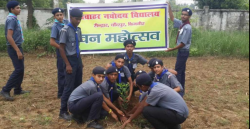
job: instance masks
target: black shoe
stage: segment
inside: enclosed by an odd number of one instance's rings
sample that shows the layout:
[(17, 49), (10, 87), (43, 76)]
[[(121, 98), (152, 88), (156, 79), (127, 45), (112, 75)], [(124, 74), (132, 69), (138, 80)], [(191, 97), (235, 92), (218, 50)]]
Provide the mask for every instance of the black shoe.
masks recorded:
[(87, 128), (102, 129), (105, 129), (102, 127), (103, 126), (99, 124), (95, 121), (92, 122), (87, 125)]
[(30, 91), (23, 91), (22, 89), (22, 91), (18, 93), (14, 93), (14, 95), (20, 95), (28, 93), (30, 93)]
[(59, 114), (59, 118), (62, 119), (67, 120), (65, 121), (70, 121), (72, 118), (70, 114), (66, 113), (61, 113), (63, 114)]
[(1, 91), (0, 94), (2, 96), (8, 101), (14, 101), (14, 98), (10, 96), (10, 93), (8, 92)]
[(72, 121), (73, 120), (76, 122), (78, 122), (76, 123), (81, 125), (84, 124), (85, 121), (84, 120), (82, 117), (83, 116), (74, 115), (73, 113), (72, 117)]

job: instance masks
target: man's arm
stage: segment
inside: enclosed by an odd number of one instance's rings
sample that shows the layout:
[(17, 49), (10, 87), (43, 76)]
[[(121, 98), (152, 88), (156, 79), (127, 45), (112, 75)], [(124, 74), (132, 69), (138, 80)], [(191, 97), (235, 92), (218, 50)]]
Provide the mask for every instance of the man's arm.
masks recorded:
[(181, 88), (179, 86), (174, 89), (176, 92), (181, 92)]
[(184, 47), (185, 45), (186, 44), (182, 43), (180, 44), (174, 48), (169, 48), (165, 51), (168, 52), (173, 51)]
[(147, 97), (145, 97), (143, 101), (144, 102), (141, 102), (138, 106), (138, 107), (134, 114), (132, 114), (130, 118), (123, 124), (122, 129), (123, 129), (127, 126), (126, 125), (132, 122), (132, 120), (139, 116), (142, 112), (144, 108), (144, 107), (149, 106), (150, 106), (146, 101)]
[(66, 71), (68, 74), (72, 74), (72, 68), (66, 56), (65, 51), (65, 44), (60, 44), (60, 49), (59, 47), (60, 54), (66, 65)]
[(117, 121), (119, 121), (117, 115), (114, 113), (113, 112), (107, 105), (105, 102), (103, 102), (102, 107), (102, 108), (108, 112), (110, 114), (111, 114), (112, 117)]
[(178, 75), (178, 72), (172, 69), (168, 69), (170, 73), (175, 74), (173, 75)]
[(106, 98), (105, 94), (104, 96), (103, 94), (104, 101), (106, 102), (107, 106), (114, 110), (116, 110), (117, 113), (122, 116), (125, 116), (123, 112), (116, 107), (110, 100), (111, 99)]
[(60, 45), (56, 43), (56, 42), (54, 38), (50, 38), (50, 45), (58, 49), (60, 48)]
[(128, 97), (127, 98), (128, 101), (130, 101), (132, 96), (133, 90), (133, 82), (131, 77), (128, 78), (128, 79), (130, 87), (130, 92)]
[(174, 16), (172, 11), (171, 6), (169, 2), (167, 2), (169, 6), (169, 12), (170, 20), (173, 21), (174, 21)]
[(12, 36), (13, 36), (13, 32), (14, 34), (13, 30), (10, 30), (10, 28), (7, 32), (7, 39), (11, 46), (13, 47), (17, 54), (19, 60), (22, 60), (23, 59), (23, 55), (19, 48), (18, 47), (15, 43), (15, 42)]

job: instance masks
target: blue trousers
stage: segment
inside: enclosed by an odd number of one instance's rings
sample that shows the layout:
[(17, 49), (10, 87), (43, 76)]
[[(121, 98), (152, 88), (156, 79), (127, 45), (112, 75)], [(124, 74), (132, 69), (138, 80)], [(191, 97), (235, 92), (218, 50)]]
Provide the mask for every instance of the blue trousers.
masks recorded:
[(178, 73), (177, 78), (179, 82), (180, 82), (183, 87), (183, 91), (184, 92), (180, 93), (182, 97), (185, 95), (185, 79), (186, 63), (189, 56), (189, 51), (185, 51), (179, 50), (178, 52), (176, 65), (175, 68), (175, 69)]
[(77, 56), (69, 56), (67, 57), (69, 62), (70, 63), (73, 70), (72, 74), (70, 74), (66, 73), (66, 64), (64, 63), (65, 72), (64, 70), (65, 76), (65, 84), (63, 92), (61, 99), (61, 107), (60, 112), (61, 114), (64, 113), (68, 112), (68, 104), (67, 104), (69, 97), (75, 88), (76, 88), (82, 84), (82, 77), (83, 71), (82, 73), (83, 68), (82, 61), (80, 57), (78, 59)]
[(57, 62), (58, 76), (57, 75), (58, 79), (58, 97), (61, 97), (63, 93), (65, 82), (65, 77), (64, 73), (65, 69), (64, 66), (64, 62), (60, 54), (59, 49), (56, 50), (57, 56)]
[[(20, 60), (18, 58), (17, 54), (15, 50), (12, 46), (8, 46), (8, 54), (12, 61), (13, 65), (15, 69), (11, 75), (6, 85), (1, 89), (5, 92), (10, 92), (13, 87), (14, 89), (14, 93), (18, 93), (17, 94), (21, 92), (22, 90), (21, 83), (22, 85), (24, 74), (24, 59)], [(23, 53), (23, 50), (21, 46), (18, 46), (21, 52)]]
[(104, 110), (102, 109), (103, 99), (103, 94), (101, 92), (97, 92), (85, 98), (80, 99), (73, 102), (69, 102), (69, 110), (72, 114), (77, 115), (79, 115), (86, 121), (98, 120), (103, 117), (108, 115), (108, 113)]

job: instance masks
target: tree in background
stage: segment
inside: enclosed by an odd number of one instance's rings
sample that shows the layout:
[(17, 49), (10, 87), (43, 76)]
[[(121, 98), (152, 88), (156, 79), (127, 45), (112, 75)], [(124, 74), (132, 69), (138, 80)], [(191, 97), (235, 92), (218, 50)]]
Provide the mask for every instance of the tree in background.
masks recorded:
[(66, 9), (67, 8), (67, 4), (68, 2), (73, 3), (85, 3), (85, 1), (83, 0), (59, 0), (59, 7), (62, 8)]
[(249, 9), (249, 1), (247, 0), (194, 0), (198, 2), (197, 5), (198, 7), (202, 9), (205, 6), (209, 6), (211, 10), (212, 9)]

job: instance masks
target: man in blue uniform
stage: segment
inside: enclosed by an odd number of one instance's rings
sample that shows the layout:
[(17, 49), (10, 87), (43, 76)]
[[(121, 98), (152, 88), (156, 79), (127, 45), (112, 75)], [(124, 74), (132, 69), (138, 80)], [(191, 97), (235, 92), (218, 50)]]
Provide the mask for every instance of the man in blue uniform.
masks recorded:
[[(81, 116), (83, 120), (87, 122), (87, 127), (90, 128), (99, 129), (103, 129), (102, 125), (98, 124), (98, 120), (101, 118), (106, 116), (108, 112), (112, 115), (112, 111), (111, 109), (107, 107), (106, 103), (104, 101), (102, 90), (101, 91), (100, 85), (103, 81), (105, 77), (106, 72), (104, 68), (100, 67), (95, 67), (92, 72), (92, 76), (89, 80), (82, 84), (73, 91), (70, 96), (68, 102), (69, 107), (69, 111), (74, 115), (79, 115)], [(102, 109), (106, 109), (106, 111), (104, 110)]]
[(66, 120), (71, 120), (71, 117), (68, 112), (68, 107), (67, 105), (68, 99), (73, 90), (82, 84), (82, 73), (83, 67), (82, 60), (80, 54), (80, 50), (79, 46), (82, 41), (82, 37), (81, 30), (79, 27), (77, 27), (80, 23), (83, 15), (82, 11), (77, 8), (73, 8), (70, 12), (70, 19), (71, 23), (68, 24), (68, 25), (61, 29), (60, 34), (60, 41), (59, 39), (60, 44), (60, 48), (59, 48), (61, 56), (64, 61), (65, 75), (65, 85), (63, 93), (61, 99), (61, 107), (59, 117)]
[(126, 125), (132, 122), (132, 120), (142, 113), (147, 120), (153, 125), (155, 129), (179, 129), (180, 125), (181, 124), (186, 121), (187, 117), (188, 119), (189, 112), (188, 108), (185, 102), (181, 96), (175, 91), (169, 87), (161, 83), (152, 82), (149, 75), (147, 74), (142, 74), (136, 78), (136, 82), (138, 87), (144, 92), (148, 92), (148, 96), (144, 98), (144, 100), (139, 104), (138, 104), (136, 109), (128, 120), (123, 124), (122, 128), (125, 128)]
[(58, 81), (58, 92), (57, 97), (60, 98), (61, 98), (63, 91), (65, 83), (65, 79), (63, 63), (64, 63), (59, 51), (60, 45), (59, 46), (60, 35), (60, 31), (63, 27), (69, 23), (69, 21), (64, 19), (64, 10), (60, 8), (57, 8), (53, 9), (52, 13), (54, 16), (55, 20), (53, 25), (51, 31), (50, 45), (56, 48), (57, 59), (57, 63), (58, 75), (57, 73)]
[(129, 96), (127, 98), (128, 101), (130, 101), (132, 96), (133, 88), (133, 83), (130, 71), (129, 72), (128, 66), (127, 68), (124, 64), (125, 60), (125, 56), (121, 54), (118, 54), (115, 58), (115, 60), (110, 63), (112, 64), (108, 64), (107, 67), (108, 69), (111, 66), (116, 67), (118, 70), (118, 74), (119, 72), (118, 76), (117, 83), (122, 83), (126, 84), (129, 83), (130, 89)]
[(13, 65), (15, 69), (11, 75), (7, 83), (2, 89), (0, 93), (0, 95), (4, 97), (7, 101), (12, 101), (15, 99), (9, 95), (12, 88), (14, 88), (14, 95), (18, 95), (28, 93), (30, 92), (22, 90), (21, 83), (22, 85), (24, 74), (24, 58), (23, 54), (22, 43), (24, 42), (24, 38), (22, 29), (20, 21), (17, 18), (21, 11), (19, 3), (16, 1), (11, 1), (7, 3), (7, 7), (9, 11), (5, 25), (5, 35), (7, 42), (8, 53), (10, 58), (11, 58)]
[(175, 69), (178, 73), (177, 77), (179, 82), (182, 84), (184, 91), (182, 94), (183, 97), (185, 93), (185, 79), (186, 63), (189, 56), (189, 52), (191, 43), (192, 33), (192, 27), (190, 24), (190, 19), (192, 15), (192, 10), (188, 8), (184, 8), (182, 11), (181, 20), (175, 19), (173, 13), (171, 9), (171, 6), (169, 6), (169, 14), (170, 18), (174, 23), (174, 27), (179, 29), (176, 42), (177, 44), (178, 45), (174, 48), (168, 48), (167, 52), (171, 51), (178, 50), (177, 60), (176, 64)]

